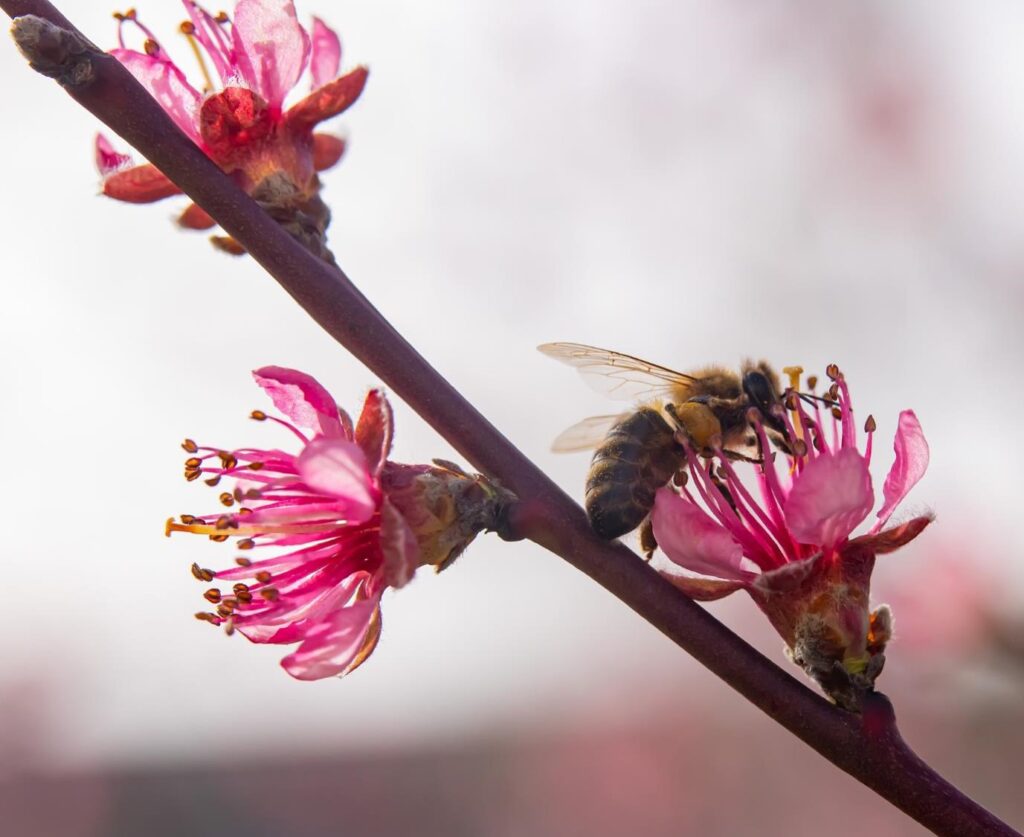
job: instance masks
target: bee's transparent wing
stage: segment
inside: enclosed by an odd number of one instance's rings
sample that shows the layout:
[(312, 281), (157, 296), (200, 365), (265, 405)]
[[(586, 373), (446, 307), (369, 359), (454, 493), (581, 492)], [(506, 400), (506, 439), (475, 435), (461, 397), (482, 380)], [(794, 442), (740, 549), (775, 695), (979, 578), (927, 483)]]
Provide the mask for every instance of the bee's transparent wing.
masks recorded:
[(574, 343), (547, 343), (539, 346), (538, 350), (546, 355), (576, 368), (587, 383), (595, 390), (617, 400), (647, 400), (671, 394), (680, 387), (686, 388), (696, 381), (694, 377), (625, 354)]
[(576, 452), (594, 449), (603, 441), (614, 424), (624, 416), (622, 414), (589, 417), (575, 424), (563, 431), (554, 441), (551, 448), (553, 452), (562, 453)]

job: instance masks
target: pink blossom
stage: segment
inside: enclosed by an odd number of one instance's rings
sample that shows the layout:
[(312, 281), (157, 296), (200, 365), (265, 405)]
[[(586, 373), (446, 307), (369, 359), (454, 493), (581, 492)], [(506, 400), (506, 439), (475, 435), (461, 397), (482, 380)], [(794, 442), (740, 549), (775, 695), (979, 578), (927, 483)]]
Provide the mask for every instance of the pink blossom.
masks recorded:
[[(227, 477), (235, 482), (234, 490), (221, 492), (222, 513), (168, 520), (167, 530), (207, 535), (216, 542), (235, 538), (243, 555), (232, 570), (210, 571), (193, 564), (193, 574), (201, 580), (232, 584), (230, 590), (212, 586), (204, 595), (217, 609), (197, 614), (197, 618), (237, 631), (257, 643), (299, 644), (281, 663), (288, 673), (302, 681), (349, 673), (363, 662), (375, 648), (381, 625), (380, 597), (387, 587), (403, 585), (422, 562), (416, 536), (381, 488), (381, 474), (392, 442), (392, 414), (382, 392), (370, 391), (356, 426), (321, 385), (307, 374), (278, 367), (267, 367), (254, 372), (255, 379), (287, 418), (276, 418), (256, 410), (252, 418), (280, 423), (300, 440), (299, 453), (249, 447), (231, 450), (185, 442), (187, 480), (203, 478), (213, 487)], [(274, 554), (254, 561), (247, 557), (266, 549)]]
[[(928, 467), (928, 447), (914, 411), (901, 412), (894, 441), (895, 459), (883, 486), (883, 502), (874, 525), (864, 535), (852, 536), (876, 505), (870, 470), (875, 419), (866, 421), (864, 447), (860, 447), (847, 382), (836, 367), (828, 369), (833, 383), (825, 399), (799, 392), (799, 370), (792, 373), (792, 384), (776, 414), (786, 429), (782, 453), (774, 453), (761, 417), (752, 409), (750, 417), (761, 457), (748, 468), (717, 446), (712, 458), (704, 458), (683, 438), (689, 479), (678, 493), (668, 486), (658, 491), (652, 517), (654, 536), (669, 560), (701, 577), (666, 570), (662, 573), (692, 598), (709, 601), (746, 588), (785, 640), (794, 658), (841, 703), (848, 703), (850, 683), (868, 689), (882, 666), (884, 647), (891, 631), (891, 613), (884, 607), (872, 613), (868, 609), (869, 582), (875, 556), (896, 550), (917, 536), (932, 519), (923, 515), (887, 529), (882, 528)], [(750, 488), (740, 472), (748, 471)]]
[[(238, 0), (233, 18), (223, 13), (213, 15), (191, 0), (182, 0), (189, 18), (180, 27), (197, 59), (204, 81), (200, 89), (192, 84), (150, 29), (143, 25), (133, 9), (119, 18), (119, 47), (111, 51), (162, 106), (178, 127), (227, 173), (270, 210), (303, 227), (300, 237), (322, 236), (330, 217), (319, 198), (320, 183), (316, 173), (337, 164), (345, 150), (344, 139), (314, 130), (319, 123), (343, 112), (357, 100), (366, 82), (367, 70), (361, 66), (339, 77), (341, 48), (338, 36), (319, 19), (313, 18), (312, 39), (298, 20), (291, 0)], [(118, 154), (101, 134), (95, 145), (105, 195), (131, 203), (149, 203), (181, 192), (153, 165), (131, 166), (128, 156)], [(193, 205), (178, 218), (181, 225), (195, 230), (214, 227), (213, 219)], [(308, 67), (312, 91), (288, 108), (285, 101)], [(145, 39), (142, 51), (127, 47), (124, 27), (133, 25)]]

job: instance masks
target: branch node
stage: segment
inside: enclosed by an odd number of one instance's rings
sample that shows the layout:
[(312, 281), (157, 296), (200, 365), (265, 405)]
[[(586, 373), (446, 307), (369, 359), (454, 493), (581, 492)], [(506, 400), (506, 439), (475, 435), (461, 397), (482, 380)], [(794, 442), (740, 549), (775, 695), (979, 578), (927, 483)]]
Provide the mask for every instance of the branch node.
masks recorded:
[(45, 19), (34, 15), (27, 15), (14, 18), (11, 30), (14, 41), (33, 69), (45, 76), (55, 79), (65, 88), (80, 88), (90, 83), (95, 77), (94, 57), (102, 52), (80, 33), (60, 27)]

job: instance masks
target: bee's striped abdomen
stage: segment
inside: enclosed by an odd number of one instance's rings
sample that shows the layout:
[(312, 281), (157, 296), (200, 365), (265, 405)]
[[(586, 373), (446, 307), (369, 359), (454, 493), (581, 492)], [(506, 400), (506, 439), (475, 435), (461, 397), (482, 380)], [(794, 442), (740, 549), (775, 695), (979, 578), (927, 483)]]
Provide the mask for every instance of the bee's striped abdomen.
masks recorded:
[(636, 528), (653, 508), (655, 492), (672, 478), (682, 462), (682, 451), (674, 439), (674, 431), (658, 411), (651, 408), (641, 408), (613, 426), (605, 440), (595, 452), (586, 484), (585, 505), (592, 528), (600, 537), (610, 540), (621, 536)]

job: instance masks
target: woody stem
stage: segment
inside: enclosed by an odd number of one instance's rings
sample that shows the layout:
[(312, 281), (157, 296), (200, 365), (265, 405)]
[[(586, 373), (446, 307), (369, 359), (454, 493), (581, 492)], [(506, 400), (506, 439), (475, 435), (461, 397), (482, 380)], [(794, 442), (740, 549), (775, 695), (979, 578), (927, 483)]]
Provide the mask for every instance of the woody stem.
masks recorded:
[(946, 835), (1013, 835), (1014, 831), (938, 775), (906, 746), (900, 737), (887, 699), (871, 696), (862, 717), (839, 710), (769, 661), (686, 597), (621, 544), (604, 542), (593, 534), (581, 509), (489, 422), (388, 323), (339, 269), (314, 257), (283, 230), (181, 132), (161, 108), (116, 60), (98, 51), (46, 0), (0, 0), (0, 7), (12, 17), (32, 14), (56, 26), (47, 28), (33, 19), (16, 22), (14, 36), (34, 67), (58, 80), (72, 97), (141, 152), (238, 241), (325, 330), (373, 371), (480, 471), (499, 480), (522, 499), (509, 515), (510, 537), (528, 537), (590, 576), (768, 715), (828, 759), (936, 833)]

